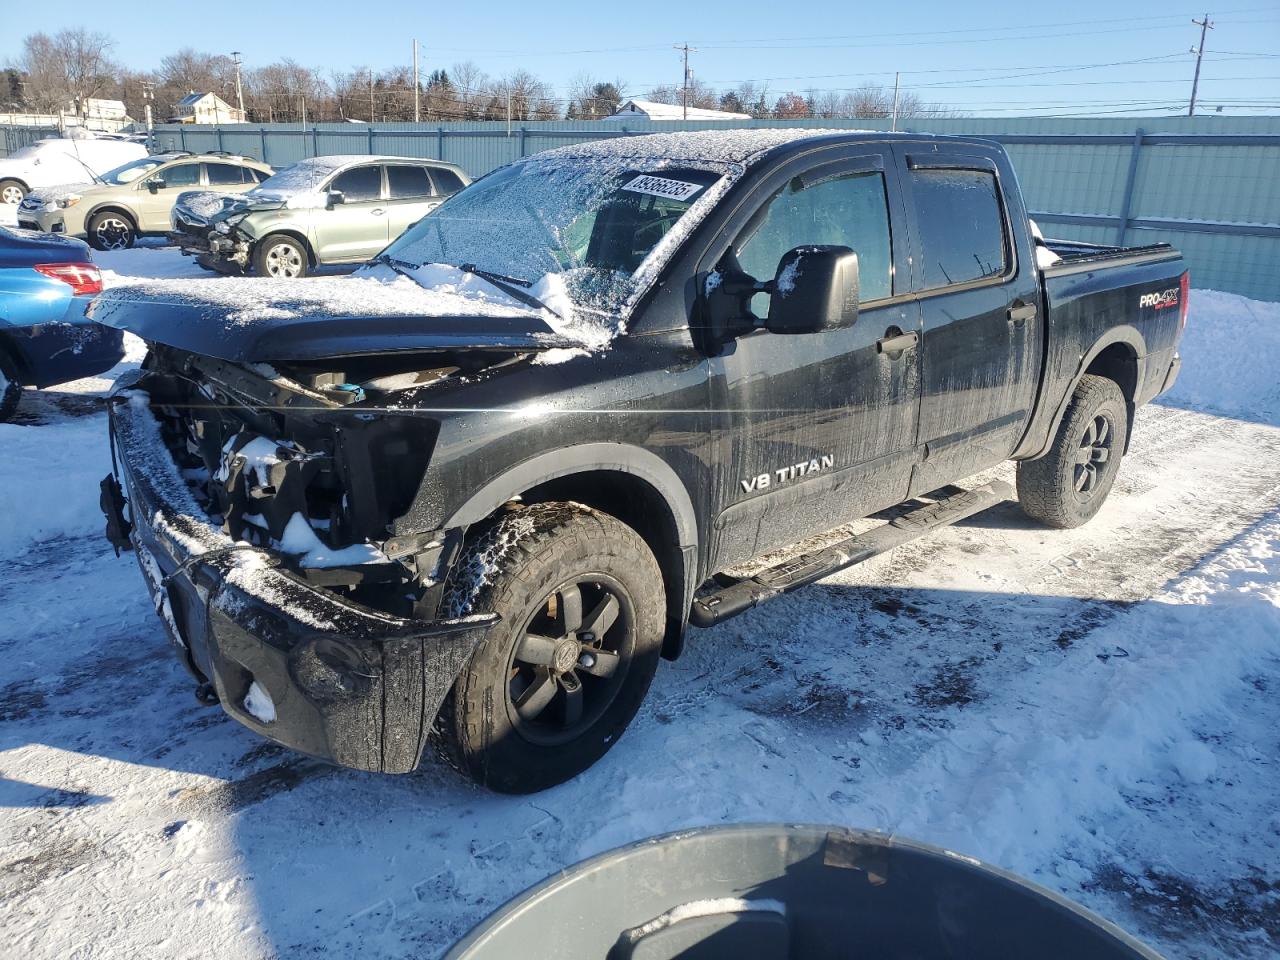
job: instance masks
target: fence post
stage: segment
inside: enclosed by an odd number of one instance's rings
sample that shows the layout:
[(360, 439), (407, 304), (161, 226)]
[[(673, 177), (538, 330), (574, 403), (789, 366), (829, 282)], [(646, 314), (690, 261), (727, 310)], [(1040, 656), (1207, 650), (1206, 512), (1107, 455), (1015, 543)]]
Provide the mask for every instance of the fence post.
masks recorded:
[(443, 160), (443, 152), (445, 132), (443, 126), (438, 126), (437, 131), (437, 160)]
[(224, 151), (223, 131), (220, 125), (215, 127), (215, 131), (218, 151)]
[(519, 138), (518, 143), (519, 157), (524, 157), (526, 153), (525, 143), (526, 139), (526, 128), (522, 126), (519, 129)]
[(1141, 127), (1135, 131), (1123, 194), (1116, 240), (1118, 246), (1124, 245), (1132, 207), (1132, 201), (1140, 153), (1144, 136), (1144, 131)]
[(319, 132), (318, 129), (318, 125), (313, 125), (312, 135), (313, 151), (313, 156), (319, 156), (318, 137)]
[(265, 126), (260, 128), (261, 146), (261, 161), (265, 164), (269, 162), (267, 157), (268, 151), (268, 141), (267, 130)]
[(180, 136), (181, 149), (186, 151), (185, 124), (180, 124), (179, 128)]

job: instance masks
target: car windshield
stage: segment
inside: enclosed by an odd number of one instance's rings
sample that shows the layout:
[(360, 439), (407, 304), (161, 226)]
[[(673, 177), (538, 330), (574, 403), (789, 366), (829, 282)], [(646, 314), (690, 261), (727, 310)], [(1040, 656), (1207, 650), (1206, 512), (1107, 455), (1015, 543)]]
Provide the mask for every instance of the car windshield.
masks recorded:
[(124, 164), (100, 176), (103, 182), (110, 185), (122, 185), (135, 181), (161, 165), (164, 160), (154, 157), (147, 157)]
[(269, 177), (256, 187), (247, 192), (251, 196), (268, 195), (277, 196), (308, 193), (316, 191), (324, 181), (344, 164), (335, 161), (336, 158), (320, 157), (301, 161)]
[(413, 227), (387, 249), (384, 255), (412, 268), (440, 263), (477, 270), (529, 285), (556, 274), (573, 306), (617, 314), (644, 284), (654, 270), (715, 203), (713, 195), (728, 171), (722, 164), (691, 165), (688, 161), (656, 161), (559, 157), (521, 162), (501, 169), (465, 188)]

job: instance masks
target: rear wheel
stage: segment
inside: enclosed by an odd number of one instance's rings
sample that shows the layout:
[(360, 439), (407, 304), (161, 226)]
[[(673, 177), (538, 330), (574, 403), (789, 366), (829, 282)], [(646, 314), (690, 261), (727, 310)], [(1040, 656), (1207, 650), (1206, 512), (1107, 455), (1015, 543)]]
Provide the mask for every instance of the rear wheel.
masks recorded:
[(660, 654), (665, 614), (663, 583), (656, 559), (637, 533), (614, 518), (573, 503), (548, 503), (509, 512), (475, 540), (457, 564), (446, 595), (445, 612), (451, 616), (496, 611), (503, 619), (474, 653), (441, 710), (439, 728), (448, 759), (477, 782), (503, 793), (530, 793), (556, 785), (587, 769), (610, 749), (629, 724), (649, 688)]
[(308, 255), (302, 244), (293, 238), (281, 235), (267, 237), (258, 243), (253, 256), (254, 269), (259, 276), (282, 278), (297, 278), (306, 276), (308, 269)]
[(4, 348), (0, 345), (0, 422), (7, 422), (16, 412), (23, 390), (17, 366)]
[(27, 191), (21, 182), (13, 179), (0, 180), (0, 202), (16, 206), (25, 198)]
[(132, 247), (136, 238), (136, 230), (132, 222), (125, 215), (112, 211), (103, 211), (93, 215), (90, 219), (87, 228), (88, 240), (91, 246), (100, 251), (120, 250)]
[(1128, 421), (1126, 400), (1118, 385), (1112, 380), (1094, 375), (1084, 375), (1077, 386), (1049, 452), (1039, 459), (1018, 462), (1017, 491), (1021, 507), (1027, 515), (1051, 527), (1072, 528), (1085, 523), (1097, 513), (1109, 494), (1119, 469), (1127, 438)]

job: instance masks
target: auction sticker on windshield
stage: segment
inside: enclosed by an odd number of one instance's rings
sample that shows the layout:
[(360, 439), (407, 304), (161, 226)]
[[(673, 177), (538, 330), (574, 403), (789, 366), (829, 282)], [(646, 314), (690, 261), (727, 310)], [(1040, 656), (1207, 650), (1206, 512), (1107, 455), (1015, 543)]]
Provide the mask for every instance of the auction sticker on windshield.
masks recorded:
[(704, 188), (702, 184), (692, 183), (650, 175), (640, 175), (623, 186), (623, 190), (683, 201), (688, 199)]

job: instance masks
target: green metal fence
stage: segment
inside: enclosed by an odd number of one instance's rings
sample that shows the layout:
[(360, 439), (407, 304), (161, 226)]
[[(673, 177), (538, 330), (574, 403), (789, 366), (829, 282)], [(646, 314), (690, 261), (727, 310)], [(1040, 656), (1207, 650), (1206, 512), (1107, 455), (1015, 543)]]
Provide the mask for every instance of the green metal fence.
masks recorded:
[[(1003, 119), (961, 118), (904, 122), (904, 131), (984, 136), (1004, 143), (1012, 156), (1028, 205), (1048, 236), (1107, 243), (1133, 244), (1166, 240), (1182, 248), (1192, 265), (1193, 284), (1280, 302), (1280, 117), (1204, 117), (1188, 118)], [(500, 122), (202, 126), (164, 125), (155, 128), (155, 147), (163, 149), (226, 150), (260, 158), (279, 168), (313, 155), (373, 153), (434, 158), (455, 162), (475, 177), (511, 161), (548, 148), (594, 139), (674, 130), (772, 126), (888, 130), (888, 120), (831, 121), (826, 120), (727, 122)]]

